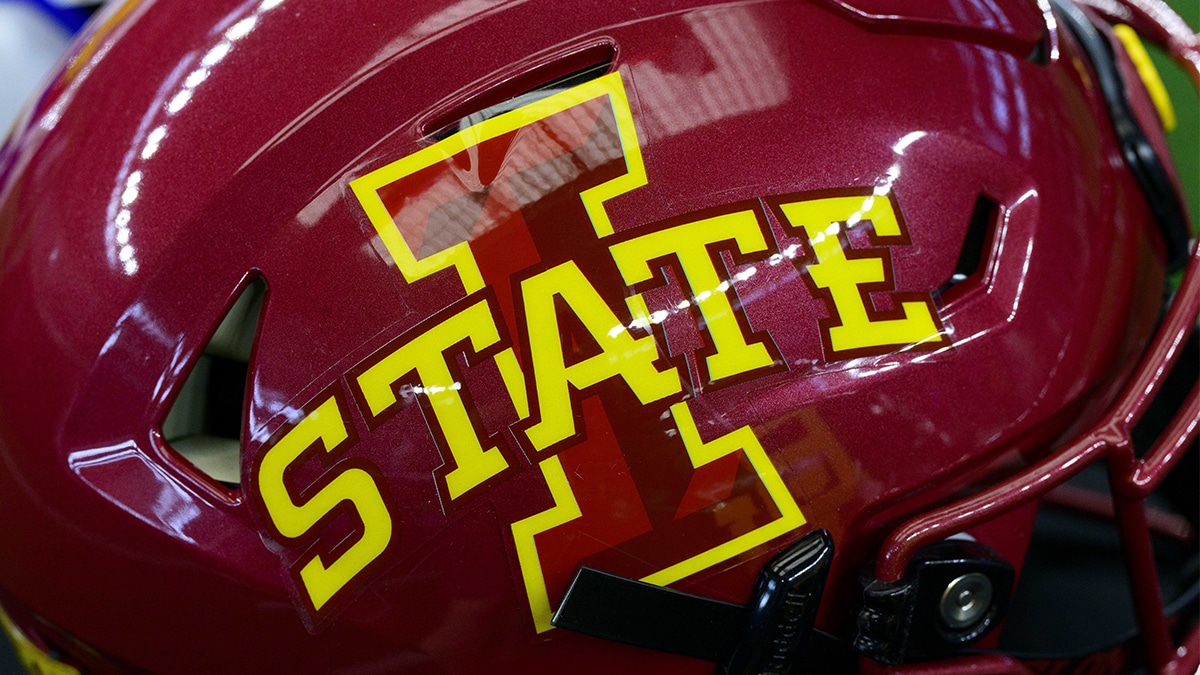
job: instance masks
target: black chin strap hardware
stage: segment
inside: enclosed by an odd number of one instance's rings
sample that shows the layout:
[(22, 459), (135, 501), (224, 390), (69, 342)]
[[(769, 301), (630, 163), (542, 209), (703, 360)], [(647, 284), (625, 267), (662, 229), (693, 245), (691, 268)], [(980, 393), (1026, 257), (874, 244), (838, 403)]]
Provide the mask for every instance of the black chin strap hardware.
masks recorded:
[(744, 606), (701, 597), (582, 567), (568, 589), (552, 621), (555, 626), (614, 641), (717, 662), (719, 675), (783, 675), (791, 671), (811, 633), (833, 554), (833, 542), (826, 531), (813, 531), (769, 561), (760, 572), (748, 604)]
[(865, 571), (862, 579), (864, 603), (857, 618), (857, 632), (852, 646), (855, 651), (879, 662), (892, 665), (947, 656), (971, 645), (998, 626), (1006, 612), (1014, 582), (1014, 568), (990, 548), (972, 541), (948, 540), (923, 549), (911, 561), (904, 577), (894, 582), (876, 580), (871, 569)]

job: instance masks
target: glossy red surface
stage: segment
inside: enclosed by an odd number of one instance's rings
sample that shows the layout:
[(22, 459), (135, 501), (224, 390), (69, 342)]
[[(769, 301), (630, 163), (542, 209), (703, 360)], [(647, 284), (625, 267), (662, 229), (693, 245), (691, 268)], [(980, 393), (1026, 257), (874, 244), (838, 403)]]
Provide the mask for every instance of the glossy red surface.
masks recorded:
[[(331, 387), (355, 401), (351, 373), (467, 295), (463, 283), (445, 273), (406, 283), (349, 183), (432, 144), (426, 134), (488, 94), (607, 44), (627, 94), (648, 182), (605, 203), (618, 240), (738, 204), (760, 210), (778, 254), (751, 260), (722, 257), (749, 327), (771, 338), (780, 360), (770, 372), (720, 387), (701, 376), (706, 337), (689, 311), (668, 313), (657, 347), (682, 374), (687, 405), (705, 438), (749, 426), (807, 521), (803, 527), (681, 579), (674, 588), (743, 603), (763, 560), (811, 528), (828, 529), (838, 549), (818, 625), (837, 634), (852, 620), (858, 576), (894, 526), (951, 497), (1045, 459), (1055, 443), (1089, 426), (1112, 402), (1154, 330), (1164, 276), (1162, 245), (1137, 185), (1122, 168), (1099, 94), (1069, 35), (1052, 33), (1049, 64), (1028, 58), (1050, 28), (1033, 3), (971, 2), (964, 17), (933, 1), (887, 19), (872, 2), (710, 4), (689, 0), (584, 5), (548, 0), (498, 4), (264, 2), (130, 3), (97, 22), (0, 154), (0, 525), (0, 589), (53, 625), (119, 663), (154, 671), (562, 672), (711, 672), (713, 665), (558, 631), (535, 632), (511, 525), (550, 508), (554, 501), (496, 368), (459, 359), (481, 425), (502, 442), (511, 469), (463, 505), (447, 500), (437, 436), (420, 404), (378, 422), (355, 415), (349, 461), (370, 463), (396, 523), (388, 554), (329, 613), (313, 618), (289, 572), (299, 554), (269, 528), (252, 466)], [(932, 302), (948, 345), (848, 359), (829, 358), (820, 327), (829, 309), (805, 281), (810, 246), (759, 200), (847, 188), (895, 200), (912, 243), (877, 248), (861, 227), (845, 234), (853, 249), (886, 248), (896, 292), (930, 295), (952, 278), (977, 197), (999, 205), (980, 273)], [(241, 492), (224, 491), (176, 457), (160, 433), (163, 420), (206, 342), (244, 285), (259, 276), (268, 288), (246, 404)], [(604, 389), (581, 404), (593, 444), (558, 456), (582, 473), (623, 457), (631, 466), (610, 484), (588, 484), (609, 506), (547, 573), (552, 604), (579, 560), (618, 550), (625, 530), (603, 539), (617, 506), (644, 505), (655, 523), (688, 511), (689, 483), (672, 484), (674, 498), (645, 496), (686, 457), (659, 412)], [(512, 280), (554, 263), (574, 260), (615, 303), (627, 292), (574, 197), (553, 189), (522, 207), (520, 237), (476, 255), (515, 343), (523, 331)], [(1034, 513), (1026, 508), (967, 530), (1020, 567)], [(689, 298), (673, 270), (649, 309), (670, 308)], [(311, 462), (295, 474), (307, 482), (348, 465)], [(455, 176), (465, 185), (490, 185), (487, 171), (474, 164)], [(616, 569), (663, 566), (648, 553), (633, 562), (610, 555)], [(324, 540), (356, 532), (362, 523), (343, 516)], [(672, 561), (696, 539), (687, 537), (654, 553)], [(745, 461), (711, 470), (750, 477)], [(730, 510), (756, 526), (764, 512)], [(874, 293), (880, 311), (892, 304), (888, 293)]]

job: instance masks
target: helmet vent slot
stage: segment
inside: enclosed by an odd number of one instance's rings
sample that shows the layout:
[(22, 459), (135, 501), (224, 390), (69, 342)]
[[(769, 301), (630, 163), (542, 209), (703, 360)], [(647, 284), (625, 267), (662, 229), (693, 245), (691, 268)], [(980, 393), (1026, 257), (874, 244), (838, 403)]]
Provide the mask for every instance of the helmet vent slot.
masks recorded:
[(255, 277), (245, 288), (226, 314), (188, 375), (163, 423), (163, 435), (170, 448), (199, 472), (227, 488), (236, 489), (240, 485), (241, 462), (241, 437), (248, 382), (249, 365), (266, 289), (265, 281)]
[(441, 141), (467, 128), (557, 93), (603, 76), (612, 70), (616, 52), (615, 44), (604, 42), (550, 60), (523, 73), (500, 82), (475, 95), (469, 96), (466, 101), (441, 114), (436, 115), (421, 126), (427, 141)]
[(969, 280), (978, 280), (986, 269), (985, 256), (990, 249), (994, 238), (996, 217), (999, 211), (997, 203), (984, 195), (979, 195), (975, 203), (956, 265), (954, 271), (948, 280), (934, 294), (946, 302), (976, 284), (963, 284)]

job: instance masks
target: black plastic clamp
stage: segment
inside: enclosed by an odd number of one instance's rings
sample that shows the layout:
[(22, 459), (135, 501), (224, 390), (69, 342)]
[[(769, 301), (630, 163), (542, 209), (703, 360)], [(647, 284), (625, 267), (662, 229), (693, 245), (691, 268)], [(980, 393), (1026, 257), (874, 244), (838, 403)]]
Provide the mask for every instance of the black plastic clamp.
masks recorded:
[(978, 640), (998, 625), (1007, 609), (1015, 577), (1013, 567), (990, 548), (972, 541), (948, 540), (923, 549), (909, 564), (904, 577), (894, 582), (879, 581), (870, 570), (863, 577), (863, 606), (857, 618), (857, 632), (852, 646), (855, 651), (885, 664), (895, 664), (938, 657), (954, 652)]

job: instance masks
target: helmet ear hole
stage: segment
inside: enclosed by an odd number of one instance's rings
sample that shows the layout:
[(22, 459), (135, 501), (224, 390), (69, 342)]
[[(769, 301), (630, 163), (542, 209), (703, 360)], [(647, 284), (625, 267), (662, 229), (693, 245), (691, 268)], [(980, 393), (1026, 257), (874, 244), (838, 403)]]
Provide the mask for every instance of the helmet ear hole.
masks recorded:
[(266, 290), (266, 283), (257, 276), (248, 283), (222, 320), (182, 385), (162, 425), (163, 437), (173, 452), (204, 475), (227, 488), (239, 488), (241, 473), (241, 438), (248, 381), (248, 371)]

